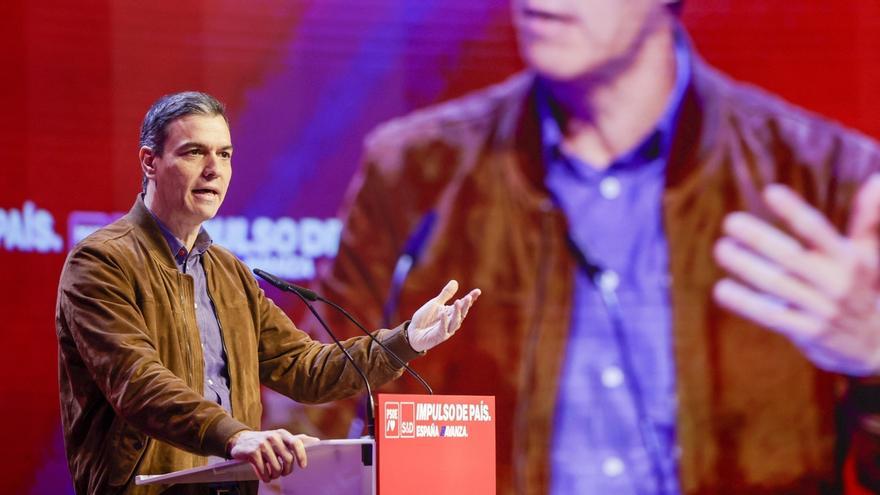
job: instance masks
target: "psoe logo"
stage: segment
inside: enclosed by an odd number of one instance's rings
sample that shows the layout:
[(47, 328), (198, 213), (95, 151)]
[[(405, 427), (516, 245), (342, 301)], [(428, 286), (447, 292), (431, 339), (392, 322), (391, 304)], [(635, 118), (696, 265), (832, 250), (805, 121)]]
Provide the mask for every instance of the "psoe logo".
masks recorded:
[(399, 422), (400, 438), (415, 438), (415, 409), (414, 402), (402, 402), (400, 405), (400, 420)]
[(384, 438), (400, 438), (400, 404), (397, 402), (385, 402), (385, 417)]

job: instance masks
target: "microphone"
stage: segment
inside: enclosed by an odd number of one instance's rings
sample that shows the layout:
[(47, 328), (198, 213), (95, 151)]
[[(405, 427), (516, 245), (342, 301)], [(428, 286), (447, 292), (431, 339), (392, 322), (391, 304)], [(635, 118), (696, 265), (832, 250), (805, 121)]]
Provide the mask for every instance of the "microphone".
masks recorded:
[(425, 380), (401, 358), (370, 332), (348, 312), (338, 304), (323, 297), (311, 290), (285, 281), (260, 269), (254, 269), (254, 273), (256, 274), (277, 288), (286, 291), (295, 293), (305, 300), (312, 301), (320, 301), (334, 308), (351, 322), (363, 333), (384, 350), (397, 364), (403, 368), (424, 387), (429, 395), (433, 395), (433, 390)]
[(296, 293), (308, 300), (313, 302), (320, 299), (316, 293), (306, 288), (289, 283), (276, 276), (257, 268), (253, 270), (254, 273), (268, 282), (277, 288), (284, 291)]
[[(296, 289), (303, 289), (288, 283), (273, 275), (259, 269), (254, 269), (254, 273), (281, 290), (294, 293), (299, 297), (318, 321), (354, 368), (363, 381), (367, 392), (367, 409), (366, 413), (367, 423), (367, 432), (369, 437), (375, 437), (375, 419), (374, 414), (375, 406), (369, 381), (363, 370), (357, 363), (313, 307), (306, 295)], [(313, 292), (308, 290), (316, 299), (317, 295)]]

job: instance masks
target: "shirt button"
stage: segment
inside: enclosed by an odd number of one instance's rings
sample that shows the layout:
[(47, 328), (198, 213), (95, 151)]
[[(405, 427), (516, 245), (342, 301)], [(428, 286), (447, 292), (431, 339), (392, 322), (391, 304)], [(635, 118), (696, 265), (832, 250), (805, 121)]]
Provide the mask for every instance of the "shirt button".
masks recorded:
[(600, 275), (599, 280), (599, 284), (602, 289), (612, 291), (616, 289), (619, 285), (619, 276), (612, 270), (604, 270)]
[(198, 309), (198, 305), (199, 304), (195, 303), (194, 304), (195, 309)]
[(600, 194), (606, 199), (611, 200), (615, 199), (621, 194), (621, 185), (619, 180), (612, 176), (602, 179), (599, 185)]
[(607, 457), (602, 463), (602, 471), (606, 476), (611, 477), (615, 477), (621, 475), (625, 470), (625, 466), (623, 462), (620, 458), (616, 457)]
[(208, 379), (208, 384), (210, 385), (214, 385), (214, 383), (212, 379)]
[(604, 386), (609, 389), (618, 387), (624, 382), (624, 375), (621, 369), (616, 366), (610, 366), (602, 370), (601, 375), (601, 381)]

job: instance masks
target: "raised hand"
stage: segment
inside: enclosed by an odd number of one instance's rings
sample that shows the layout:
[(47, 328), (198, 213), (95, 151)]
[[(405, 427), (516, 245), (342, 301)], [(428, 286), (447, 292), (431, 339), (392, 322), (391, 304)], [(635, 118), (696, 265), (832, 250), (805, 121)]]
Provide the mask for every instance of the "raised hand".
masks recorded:
[(458, 282), (451, 279), (438, 295), (427, 302), (415, 312), (407, 329), (410, 344), (415, 351), (420, 352), (428, 350), (445, 341), (453, 335), (460, 326), (462, 321), (466, 316), (470, 308), (482, 292), (478, 289), (474, 289), (464, 297), (457, 300), (451, 305), (445, 305), (455, 294), (458, 289)]
[(786, 336), (794, 342), (816, 366), (830, 371), (859, 376), (880, 373), (880, 240), (877, 235), (880, 224), (880, 176), (874, 175), (861, 187), (855, 199), (846, 235), (839, 233), (825, 217), (786, 187), (772, 184), (765, 189), (764, 198), (771, 211), (786, 224), (796, 237), (791, 236), (750, 214), (740, 212), (729, 214), (724, 223), (725, 236), (715, 244), (715, 260), (739, 280), (724, 278), (714, 287), (714, 297), (719, 304), (744, 317)]

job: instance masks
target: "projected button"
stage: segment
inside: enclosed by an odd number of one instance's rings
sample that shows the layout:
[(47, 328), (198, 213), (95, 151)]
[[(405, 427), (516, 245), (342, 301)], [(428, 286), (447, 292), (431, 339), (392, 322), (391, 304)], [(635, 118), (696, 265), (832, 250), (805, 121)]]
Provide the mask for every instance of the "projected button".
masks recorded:
[(598, 283), (603, 290), (612, 291), (616, 290), (619, 285), (620, 280), (618, 275), (615, 271), (611, 270), (604, 270), (600, 275)]
[(611, 200), (616, 199), (621, 194), (621, 185), (619, 180), (613, 176), (611, 177), (607, 177), (602, 180), (599, 185), (600, 194), (606, 199)]
[(624, 473), (625, 469), (625, 464), (620, 458), (611, 456), (605, 459), (602, 463), (602, 472), (608, 477), (615, 477), (619, 476)]
[(624, 381), (624, 375), (621, 369), (616, 366), (610, 366), (602, 370), (601, 375), (601, 383), (607, 388), (612, 389), (620, 386)]

